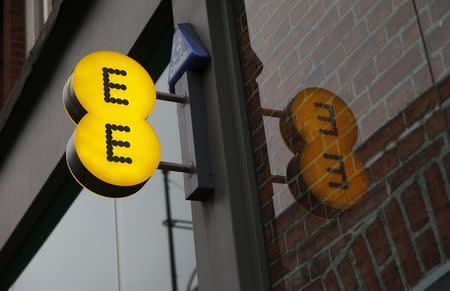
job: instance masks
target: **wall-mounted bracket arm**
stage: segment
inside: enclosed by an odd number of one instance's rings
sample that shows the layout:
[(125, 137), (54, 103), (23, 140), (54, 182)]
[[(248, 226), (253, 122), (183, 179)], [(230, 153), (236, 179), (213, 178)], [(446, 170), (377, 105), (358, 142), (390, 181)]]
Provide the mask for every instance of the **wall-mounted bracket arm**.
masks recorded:
[(185, 104), (187, 99), (185, 96), (174, 94), (162, 92), (158, 92), (157, 90), (156, 95), (156, 99), (159, 100), (173, 102), (183, 104)]
[(178, 163), (167, 162), (161, 161), (158, 166), (158, 169), (164, 171), (183, 172), (181, 173), (191, 174), (195, 172), (195, 169), (193, 165), (178, 164)]

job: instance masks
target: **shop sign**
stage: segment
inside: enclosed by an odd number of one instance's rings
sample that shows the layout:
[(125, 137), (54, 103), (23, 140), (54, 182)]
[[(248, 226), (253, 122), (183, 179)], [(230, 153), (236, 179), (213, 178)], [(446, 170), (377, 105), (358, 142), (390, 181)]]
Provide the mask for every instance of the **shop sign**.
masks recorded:
[(83, 187), (99, 195), (116, 198), (128, 196), (138, 191), (153, 174), (156, 170), (160, 161), (161, 151), (158, 138), (153, 129), (146, 120), (151, 113), (156, 100), (156, 93), (154, 84), (150, 76), (142, 66), (128, 56), (113, 51), (98, 51), (88, 55), (79, 61), (64, 88), (63, 96), (64, 106), (68, 115), (77, 126), (67, 145), (66, 152), (67, 163), (72, 174)]
[[(283, 139), (294, 155), (287, 168), (286, 179), (294, 196), (299, 197), (303, 193), (311, 192), (321, 202), (330, 207), (337, 209), (345, 209), (353, 206), (365, 195), (369, 185), (369, 177), (363, 163), (353, 149), (358, 137), (358, 129), (356, 120), (353, 113), (343, 100), (331, 92), (321, 88), (306, 88), (297, 94), (284, 111), (280, 120), (280, 129)], [(300, 182), (293, 183), (288, 181), (296, 181), (298, 178)]]

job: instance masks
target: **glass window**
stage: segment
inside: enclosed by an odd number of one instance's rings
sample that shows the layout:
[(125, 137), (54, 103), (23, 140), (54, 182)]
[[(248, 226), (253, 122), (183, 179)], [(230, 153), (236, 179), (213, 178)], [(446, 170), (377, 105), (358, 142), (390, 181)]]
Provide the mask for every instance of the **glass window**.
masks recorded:
[(266, 244), (266, 251), (273, 290), (316, 290), (341, 288), (345, 290), (411, 288), (423, 281), (431, 281), (437, 269), (444, 268), (450, 253), (449, 229), (450, 213), (448, 198), (449, 151), (447, 129), (450, 64), (448, 60), (450, 20), (448, 1), (378, 0), (288, 0), (268, 1), (247, 0), (235, 2), (236, 24), (239, 36), (241, 62)]

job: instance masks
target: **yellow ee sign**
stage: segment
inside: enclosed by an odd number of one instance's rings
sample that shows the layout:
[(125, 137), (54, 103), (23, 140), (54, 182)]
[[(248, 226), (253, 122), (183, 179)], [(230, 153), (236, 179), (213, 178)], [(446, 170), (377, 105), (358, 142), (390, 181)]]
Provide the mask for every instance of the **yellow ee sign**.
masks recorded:
[[(283, 138), (295, 155), (288, 166), (287, 179), (291, 180), (300, 174), (301, 183), (292, 182), (288, 185), (296, 197), (300, 196), (300, 192), (311, 191), (315, 197), (326, 205), (338, 209), (345, 209), (353, 206), (365, 195), (369, 185), (369, 177), (363, 163), (353, 150), (358, 136), (356, 119), (353, 113), (343, 100), (331, 92), (321, 88), (306, 88), (297, 94), (287, 107), (281, 120), (280, 126)], [(289, 142), (295, 134), (299, 136), (295, 145)], [(302, 189), (298, 189), (296, 185), (301, 185)]]
[(113, 51), (97, 51), (81, 59), (65, 85), (63, 95), (64, 106), (68, 115), (77, 126), (67, 145), (66, 152), (67, 163), (72, 174), (81, 185), (91, 191), (102, 196), (117, 198), (128, 196), (138, 191), (158, 168), (161, 153), (159, 141), (153, 129), (146, 121), (152, 110), (156, 100), (156, 93), (153, 81), (144, 68), (128, 56)]

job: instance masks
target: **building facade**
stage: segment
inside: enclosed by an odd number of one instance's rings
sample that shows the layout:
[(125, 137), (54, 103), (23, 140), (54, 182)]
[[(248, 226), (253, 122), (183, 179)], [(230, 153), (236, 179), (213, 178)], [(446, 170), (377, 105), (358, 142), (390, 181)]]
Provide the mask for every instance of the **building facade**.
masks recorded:
[[(450, 5), (444, 0), (261, 0), (85, 1), (3, 1), (2, 89), (0, 129), (0, 290), (12, 288), (55, 229), (81, 191), (67, 169), (64, 157), (66, 143), (74, 129), (65, 115), (60, 98), (63, 86), (78, 60), (92, 51), (103, 49), (119, 51), (135, 59), (147, 69), (154, 80), (158, 80), (169, 63), (174, 23), (190, 23), (212, 57), (205, 70), (194, 72), (198, 94), (203, 96), (214, 194), (205, 201), (184, 202), (191, 207), (197, 273), (199, 290), (444, 290), (450, 288), (450, 185), (449, 122), (450, 70)], [(149, 290), (148, 283), (124, 285), (119, 282), (116, 290)], [(144, 188), (140, 195), (154, 195)], [(146, 246), (138, 251), (145, 256)], [(152, 219), (151, 213), (140, 220)]]

